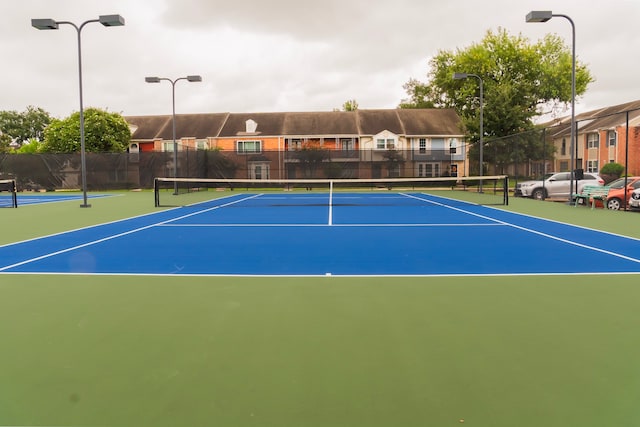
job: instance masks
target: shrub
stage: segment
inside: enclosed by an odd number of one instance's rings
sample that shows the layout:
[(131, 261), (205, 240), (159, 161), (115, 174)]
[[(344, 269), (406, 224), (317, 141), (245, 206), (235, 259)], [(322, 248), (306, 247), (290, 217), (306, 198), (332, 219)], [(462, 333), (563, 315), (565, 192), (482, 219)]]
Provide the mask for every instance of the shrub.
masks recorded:
[(606, 175), (615, 176), (617, 179), (621, 176), (624, 171), (624, 166), (618, 163), (607, 163), (601, 168), (600, 173), (600, 175)]

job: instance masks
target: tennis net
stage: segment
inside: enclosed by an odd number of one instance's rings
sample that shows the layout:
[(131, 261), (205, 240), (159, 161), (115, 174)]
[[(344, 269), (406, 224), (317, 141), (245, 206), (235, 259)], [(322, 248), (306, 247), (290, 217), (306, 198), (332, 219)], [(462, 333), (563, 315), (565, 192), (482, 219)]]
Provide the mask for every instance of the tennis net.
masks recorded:
[[(269, 194), (278, 193), (285, 196), (293, 206), (301, 199), (295, 196), (314, 192), (328, 195), (319, 203), (337, 205), (341, 204), (339, 196), (335, 199), (333, 195), (348, 194), (358, 194), (363, 196), (384, 193), (418, 194), (422, 195), (427, 194), (435, 196), (444, 204), (457, 204), (508, 205), (508, 177), (504, 175), (496, 176), (470, 177), (410, 178), (366, 179), (265, 179), (261, 180), (241, 179), (168, 178), (155, 178), (154, 183), (155, 207), (185, 206), (204, 203), (232, 194), (242, 193), (257, 194)], [(349, 198), (349, 203), (359, 203), (366, 204), (375, 203), (371, 197)], [(281, 206), (284, 198), (279, 198)]]
[(17, 208), (17, 190), (16, 183), (15, 179), (2, 179), (0, 182), (0, 207)]

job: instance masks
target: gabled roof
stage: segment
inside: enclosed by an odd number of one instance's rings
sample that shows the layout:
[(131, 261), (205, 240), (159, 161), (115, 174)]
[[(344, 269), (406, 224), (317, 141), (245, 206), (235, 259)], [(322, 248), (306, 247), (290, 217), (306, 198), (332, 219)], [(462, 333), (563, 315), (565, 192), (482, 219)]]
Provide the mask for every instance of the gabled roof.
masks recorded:
[[(359, 117), (360, 131), (360, 135), (376, 135), (382, 131), (387, 130), (398, 135), (405, 135), (404, 127), (397, 113), (397, 110), (393, 109), (394, 110), (355, 110)], [(424, 114), (428, 110), (415, 110), (420, 111)]]
[(405, 129), (405, 135), (409, 136), (428, 135), (439, 135), (443, 136), (456, 135), (463, 135), (462, 127), (460, 119), (454, 109), (430, 109), (426, 110), (404, 109), (399, 109), (394, 111), (396, 111)]
[(128, 123), (132, 131), (132, 139), (137, 140), (152, 140), (156, 139), (159, 133), (167, 124), (171, 122), (171, 116), (162, 115), (160, 116), (128, 116), (124, 118)]
[(285, 120), (282, 135), (287, 136), (297, 136), (312, 135), (317, 136), (330, 135), (335, 136), (339, 135), (350, 136), (355, 136), (359, 135), (357, 119), (359, 115), (354, 112), (338, 112), (293, 112), (285, 113)]
[[(200, 114), (176, 115), (176, 133), (178, 137), (193, 137), (198, 139), (202, 139), (219, 134), (228, 116), (228, 113), (213, 113), (209, 114)], [(172, 139), (172, 125), (164, 128), (160, 136), (164, 139)]]
[[(461, 120), (453, 109), (380, 109), (370, 110), (315, 112), (232, 113), (190, 114), (176, 114), (176, 134), (178, 138), (191, 137), (202, 139), (209, 137), (228, 138), (252, 136), (268, 137), (287, 136), (291, 137), (356, 136), (371, 136), (387, 130), (398, 135), (411, 136), (440, 136), (451, 135), (462, 136)], [(173, 139), (172, 115), (161, 116), (130, 116), (124, 117), (133, 129), (132, 140)], [(250, 119), (258, 125), (254, 132), (248, 133), (246, 124)]]
[[(183, 137), (193, 137), (198, 139), (202, 139), (212, 136), (218, 135), (223, 124), (225, 123), (228, 113), (198, 114), (176, 115), (176, 134), (178, 138)], [(156, 139), (173, 140), (173, 126), (172, 115), (161, 115), (159, 116), (126, 116), (125, 119), (129, 124), (132, 129), (132, 140), (152, 140)]]
[(592, 113), (591, 116), (594, 119), (588, 125), (584, 126), (583, 132), (591, 132), (599, 130), (612, 130), (619, 126), (625, 126), (627, 118), (625, 113), (629, 110), (629, 119), (630, 121), (640, 116), (640, 100), (628, 103), (605, 108)]
[(275, 136), (282, 135), (282, 131), (284, 120), (284, 113), (229, 113), (226, 120), (219, 133), (208, 135), (212, 137), (228, 137), (246, 136), (246, 122), (251, 119), (257, 123), (256, 135), (265, 136)]
[[(640, 101), (634, 101), (626, 103), (597, 109), (575, 115), (578, 129), (578, 133), (584, 133), (595, 132), (601, 130), (613, 130), (617, 127), (622, 126), (626, 126), (626, 112), (629, 111), (629, 118), (630, 126), (636, 124), (640, 118)], [(551, 133), (554, 138), (569, 137), (571, 132), (570, 117), (562, 117), (561, 119), (545, 124), (544, 127), (549, 127), (553, 126)]]

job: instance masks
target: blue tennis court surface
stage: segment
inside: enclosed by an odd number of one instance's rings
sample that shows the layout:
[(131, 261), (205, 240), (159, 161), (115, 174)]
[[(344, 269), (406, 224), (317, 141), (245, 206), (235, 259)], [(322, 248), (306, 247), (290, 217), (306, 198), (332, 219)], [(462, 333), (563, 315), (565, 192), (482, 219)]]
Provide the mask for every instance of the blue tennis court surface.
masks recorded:
[(397, 276), (622, 273), (640, 273), (640, 240), (611, 234), (420, 193), (324, 194), (237, 194), (210, 202), (160, 212), (0, 247), (0, 273), (18, 273), (188, 275)]
[[(26, 194), (22, 193), (18, 193), (17, 198), (18, 206), (37, 204), (71, 201), (78, 201), (83, 200), (83, 195), (79, 194), (49, 193)], [(10, 205), (10, 195), (0, 195), (0, 206), (6, 206)], [(88, 196), (88, 198), (94, 198), (107, 197), (108, 195), (93, 194)]]

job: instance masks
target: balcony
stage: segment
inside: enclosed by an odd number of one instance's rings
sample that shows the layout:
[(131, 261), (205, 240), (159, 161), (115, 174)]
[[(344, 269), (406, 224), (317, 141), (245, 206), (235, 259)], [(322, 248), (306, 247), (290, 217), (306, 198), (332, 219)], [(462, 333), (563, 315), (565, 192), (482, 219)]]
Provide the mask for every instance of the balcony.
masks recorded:
[[(357, 150), (334, 150), (326, 149), (324, 153), (328, 154), (328, 158), (332, 161), (347, 161), (345, 160), (355, 161), (359, 160), (360, 156), (360, 152)], [(294, 162), (299, 160), (301, 155), (300, 150), (289, 150), (284, 152), (284, 160), (290, 162)]]
[(457, 154), (452, 152), (448, 150), (414, 150), (411, 154), (411, 160), (415, 161), (426, 162), (433, 162), (448, 161), (456, 157)]

